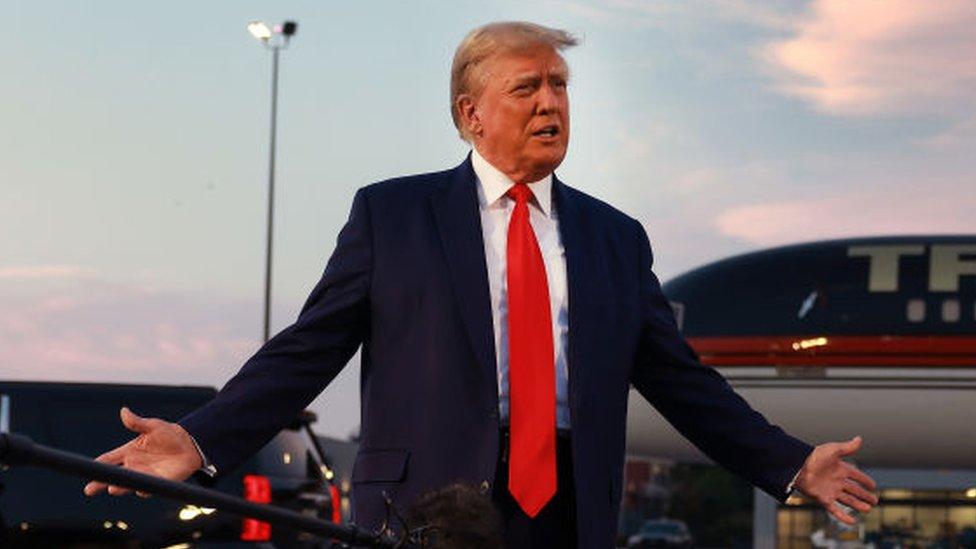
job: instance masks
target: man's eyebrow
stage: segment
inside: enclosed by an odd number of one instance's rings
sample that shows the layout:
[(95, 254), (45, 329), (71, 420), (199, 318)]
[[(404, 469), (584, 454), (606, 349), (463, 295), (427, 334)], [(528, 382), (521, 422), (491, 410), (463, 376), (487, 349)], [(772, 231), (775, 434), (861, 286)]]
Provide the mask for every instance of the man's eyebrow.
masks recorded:
[(541, 79), (538, 73), (534, 72), (526, 73), (520, 74), (513, 76), (510, 80), (511, 83), (524, 83), (529, 82), (540, 81)]
[[(536, 72), (528, 72), (526, 73), (518, 74), (512, 77), (509, 82), (513, 84), (519, 83), (537, 82), (542, 80), (542, 77)], [(569, 70), (556, 70), (550, 72), (547, 76), (548, 79), (557, 78), (568, 80), (569, 76)]]
[(548, 75), (548, 79), (551, 80), (556, 79), (560, 80), (564, 82), (568, 82), (570, 78), (570, 73), (568, 69), (562, 69), (551, 71)]

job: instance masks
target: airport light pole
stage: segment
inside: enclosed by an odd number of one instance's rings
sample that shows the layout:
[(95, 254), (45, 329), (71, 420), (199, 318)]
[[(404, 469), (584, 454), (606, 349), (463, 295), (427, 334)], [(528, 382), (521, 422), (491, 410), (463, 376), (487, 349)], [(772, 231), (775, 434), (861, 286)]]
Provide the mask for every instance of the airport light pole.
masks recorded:
[(267, 342), (270, 336), (270, 317), (271, 293), (273, 237), (274, 196), (276, 147), (277, 104), (278, 88), (278, 70), (280, 51), (288, 46), (290, 40), (295, 34), (297, 30), (297, 23), (293, 21), (286, 21), (272, 30), (264, 22), (254, 21), (247, 25), (247, 29), (264, 47), (272, 51), (271, 112), (269, 150), (267, 230), (263, 335), (263, 342)]

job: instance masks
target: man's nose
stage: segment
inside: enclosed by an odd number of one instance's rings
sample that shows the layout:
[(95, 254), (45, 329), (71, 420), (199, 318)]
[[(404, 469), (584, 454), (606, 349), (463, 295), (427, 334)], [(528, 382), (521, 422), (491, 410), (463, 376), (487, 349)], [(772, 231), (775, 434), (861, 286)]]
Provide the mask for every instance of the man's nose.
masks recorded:
[(551, 114), (559, 111), (560, 104), (560, 100), (558, 92), (553, 85), (547, 84), (540, 87), (537, 96), (537, 114)]

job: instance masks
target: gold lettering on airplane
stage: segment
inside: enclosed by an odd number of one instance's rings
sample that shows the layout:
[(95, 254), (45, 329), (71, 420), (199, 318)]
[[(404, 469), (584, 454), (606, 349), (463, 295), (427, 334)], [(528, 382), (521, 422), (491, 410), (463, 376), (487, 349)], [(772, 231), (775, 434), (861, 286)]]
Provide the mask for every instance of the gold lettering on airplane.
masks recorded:
[(876, 245), (872, 246), (849, 246), (848, 251), (848, 257), (869, 257), (869, 271), (868, 288), (869, 292), (894, 292), (898, 290), (899, 280), (899, 261), (902, 256), (918, 256), (924, 254), (924, 245)]
[[(925, 245), (866, 245), (848, 247), (848, 257), (865, 257), (869, 259), (868, 272), (868, 291), (873, 293), (878, 292), (896, 292), (899, 288), (899, 276), (900, 258), (908, 256), (920, 256), (925, 254)], [(930, 246), (928, 291), (933, 292), (959, 292), (961, 276), (976, 276), (976, 245), (939, 244)]]
[[(965, 275), (976, 275), (976, 245), (933, 245), (931, 248), (929, 284), (929, 290), (935, 292), (959, 292), (959, 279)], [(964, 259), (965, 254), (971, 257), (968, 259)]]

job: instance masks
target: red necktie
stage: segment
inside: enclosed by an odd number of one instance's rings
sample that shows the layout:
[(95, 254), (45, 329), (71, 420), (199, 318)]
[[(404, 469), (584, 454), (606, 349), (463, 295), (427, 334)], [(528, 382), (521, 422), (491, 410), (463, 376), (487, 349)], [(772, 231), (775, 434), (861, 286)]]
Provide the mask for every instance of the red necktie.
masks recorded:
[(508, 228), (507, 255), (510, 431), (509, 490), (527, 516), (535, 517), (555, 493), (557, 488), (556, 469), (555, 377), (553, 339), (548, 286), (544, 262), (529, 219), (528, 201), (533, 192), (524, 184), (517, 184), (507, 192), (516, 202)]

